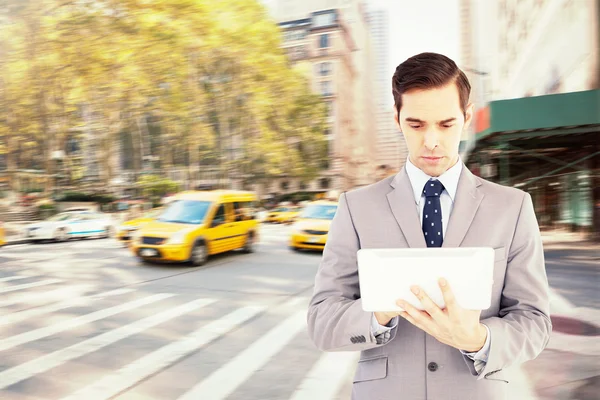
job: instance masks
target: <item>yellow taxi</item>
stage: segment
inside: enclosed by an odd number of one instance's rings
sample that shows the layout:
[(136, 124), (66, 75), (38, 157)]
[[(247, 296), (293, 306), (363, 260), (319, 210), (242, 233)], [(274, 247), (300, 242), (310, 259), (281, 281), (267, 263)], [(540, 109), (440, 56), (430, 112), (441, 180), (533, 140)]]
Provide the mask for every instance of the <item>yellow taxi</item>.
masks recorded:
[(115, 238), (119, 241), (126, 244), (129, 243), (132, 233), (138, 230), (143, 225), (152, 221), (156, 218), (162, 213), (163, 209), (164, 208), (160, 207), (151, 210), (145, 213), (142, 217), (133, 219), (125, 222), (120, 225), (117, 230)]
[(269, 212), (264, 222), (279, 223), (290, 223), (294, 221), (298, 217), (300, 213), (300, 208), (295, 206), (281, 206), (283, 207), (278, 207)]
[(308, 204), (303, 211), (296, 222), (294, 223), (290, 241), (290, 248), (294, 250), (306, 249), (313, 250), (323, 250), (325, 246), (330, 226), (338, 207), (338, 203), (334, 201), (320, 200)]
[(144, 225), (133, 234), (130, 248), (134, 255), (144, 261), (155, 262), (190, 262), (196, 266), (205, 264), (209, 256), (237, 249), (241, 249), (249, 253), (254, 251), (254, 244), (258, 242), (259, 225), (256, 215), (257, 196), (253, 192), (239, 191), (215, 190), (213, 191), (188, 191), (177, 194), (158, 218)]

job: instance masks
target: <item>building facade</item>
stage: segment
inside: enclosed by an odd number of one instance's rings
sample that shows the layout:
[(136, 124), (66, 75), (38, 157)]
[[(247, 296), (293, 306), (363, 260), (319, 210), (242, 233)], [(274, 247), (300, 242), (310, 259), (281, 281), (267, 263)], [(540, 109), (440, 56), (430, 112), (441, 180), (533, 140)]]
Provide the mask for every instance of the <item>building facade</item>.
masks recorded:
[[(274, 0), (265, 3), (282, 30), (285, 48), (292, 63), (307, 74), (314, 92), (321, 94), (328, 106), (329, 116), (328, 138), (329, 142), (329, 168), (313, 182), (304, 185), (310, 190), (332, 189), (342, 191), (373, 183), (376, 166), (377, 140), (376, 105), (374, 101), (373, 79), (376, 73), (367, 12), (362, 2), (355, 0), (294, 1)], [(298, 189), (300, 184), (293, 179), (282, 178), (274, 180), (273, 185), (279, 190), (269, 192), (282, 194), (282, 186), (288, 187), (284, 193)]]
[(587, 232), (600, 241), (600, 150), (598, 138), (600, 131), (600, 70), (599, 39), (600, 0), (500, 0), (485, 2), (462, 0), (463, 33), (463, 63), (470, 63), (487, 78), (474, 81), (484, 83), (484, 88), (479, 90), (488, 104), (476, 110), (473, 135), (468, 139), (463, 158), (472, 170), (485, 178), (525, 190), (532, 196), (541, 228), (567, 227)]
[(497, 26), (495, 40), (490, 45), (496, 47), (495, 58), (492, 67), (492, 96), (494, 100), (509, 99), (560, 93), (584, 91), (598, 87), (600, 78), (598, 21), (600, 12), (598, 0), (497, 0), (495, 13)]
[[(279, 22), (284, 39), (283, 46), (295, 68), (302, 70), (307, 76), (314, 92), (320, 94), (327, 105), (328, 113), (328, 126), (327, 135), (329, 146), (329, 167), (320, 178), (328, 178), (334, 188), (345, 188), (350, 185), (349, 145), (357, 135), (353, 92), (356, 70), (353, 60), (352, 53), (356, 47), (340, 11), (333, 9), (311, 13), (308, 18)], [(295, 185), (291, 181), (288, 185), (290, 191)]]
[(379, 169), (398, 171), (404, 165), (407, 155), (407, 150), (404, 138), (394, 122), (393, 99), (391, 88), (391, 81), (392, 75), (389, 70), (389, 52), (390, 44), (389, 21), (389, 11), (384, 8), (378, 7), (369, 9), (368, 14), (375, 63), (374, 84), (374, 91), (376, 123), (376, 163)]

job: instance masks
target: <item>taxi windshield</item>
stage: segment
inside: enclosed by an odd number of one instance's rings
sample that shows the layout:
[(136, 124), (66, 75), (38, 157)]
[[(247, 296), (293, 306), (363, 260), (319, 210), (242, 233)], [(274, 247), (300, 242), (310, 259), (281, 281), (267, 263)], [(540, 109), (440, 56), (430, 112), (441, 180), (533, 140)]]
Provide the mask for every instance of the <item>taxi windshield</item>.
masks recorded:
[(157, 220), (161, 222), (192, 224), (202, 224), (206, 217), (208, 211), (212, 203), (208, 201), (182, 200), (176, 200), (171, 203), (164, 211)]
[(313, 219), (332, 220), (334, 217), (337, 210), (337, 205), (308, 205), (302, 214), (301, 218), (306, 219)]

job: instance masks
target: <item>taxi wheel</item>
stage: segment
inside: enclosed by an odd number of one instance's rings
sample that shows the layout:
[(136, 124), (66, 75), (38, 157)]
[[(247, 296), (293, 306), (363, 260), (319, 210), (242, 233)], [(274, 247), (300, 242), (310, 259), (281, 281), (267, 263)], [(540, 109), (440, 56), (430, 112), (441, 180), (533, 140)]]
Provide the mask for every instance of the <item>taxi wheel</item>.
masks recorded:
[(243, 252), (246, 253), (254, 253), (255, 237), (254, 233), (251, 232), (250, 231), (246, 237), (246, 240), (243, 248)]
[(112, 226), (109, 226), (105, 227), (105, 233), (104, 238), (110, 238), (114, 236), (114, 228)]
[(59, 242), (63, 242), (68, 241), (69, 237), (67, 232), (66, 229), (62, 228), (61, 228), (56, 231), (54, 236), (55, 240)]
[(193, 266), (201, 266), (205, 264), (207, 260), (208, 256), (208, 251), (205, 243), (201, 242), (197, 242), (192, 249), (191, 254), (190, 260)]

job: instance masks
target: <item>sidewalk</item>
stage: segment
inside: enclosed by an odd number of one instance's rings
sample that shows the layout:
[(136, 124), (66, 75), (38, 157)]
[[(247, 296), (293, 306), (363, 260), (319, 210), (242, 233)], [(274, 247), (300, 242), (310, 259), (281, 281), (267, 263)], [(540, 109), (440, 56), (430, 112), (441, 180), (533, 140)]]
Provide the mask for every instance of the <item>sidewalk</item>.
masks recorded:
[(598, 252), (595, 257), (600, 257), (600, 242), (593, 242), (588, 239), (587, 235), (577, 232), (571, 232), (563, 230), (554, 230), (552, 231), (545, 231), (541, 232), (542, 240), (544, 246), (544, 250), (588, 250), (592, 252), (594, 251)]
[[(555, 291), (551, 289), (551, 316), (553, 324), (553, 331), (546, 349), (537, 359), (523, 365), (523, 369), (536, 393), (537, 400), (596, 400), (600, 391), (600, 303), (598, 308), (576, 307)], [(554, 262), (575, 262), (579, 265), (597, 269), (600, 275), (600, 244), (588, 241), (582, 234), (562, 231), (542, 232), (545, 255)]]

